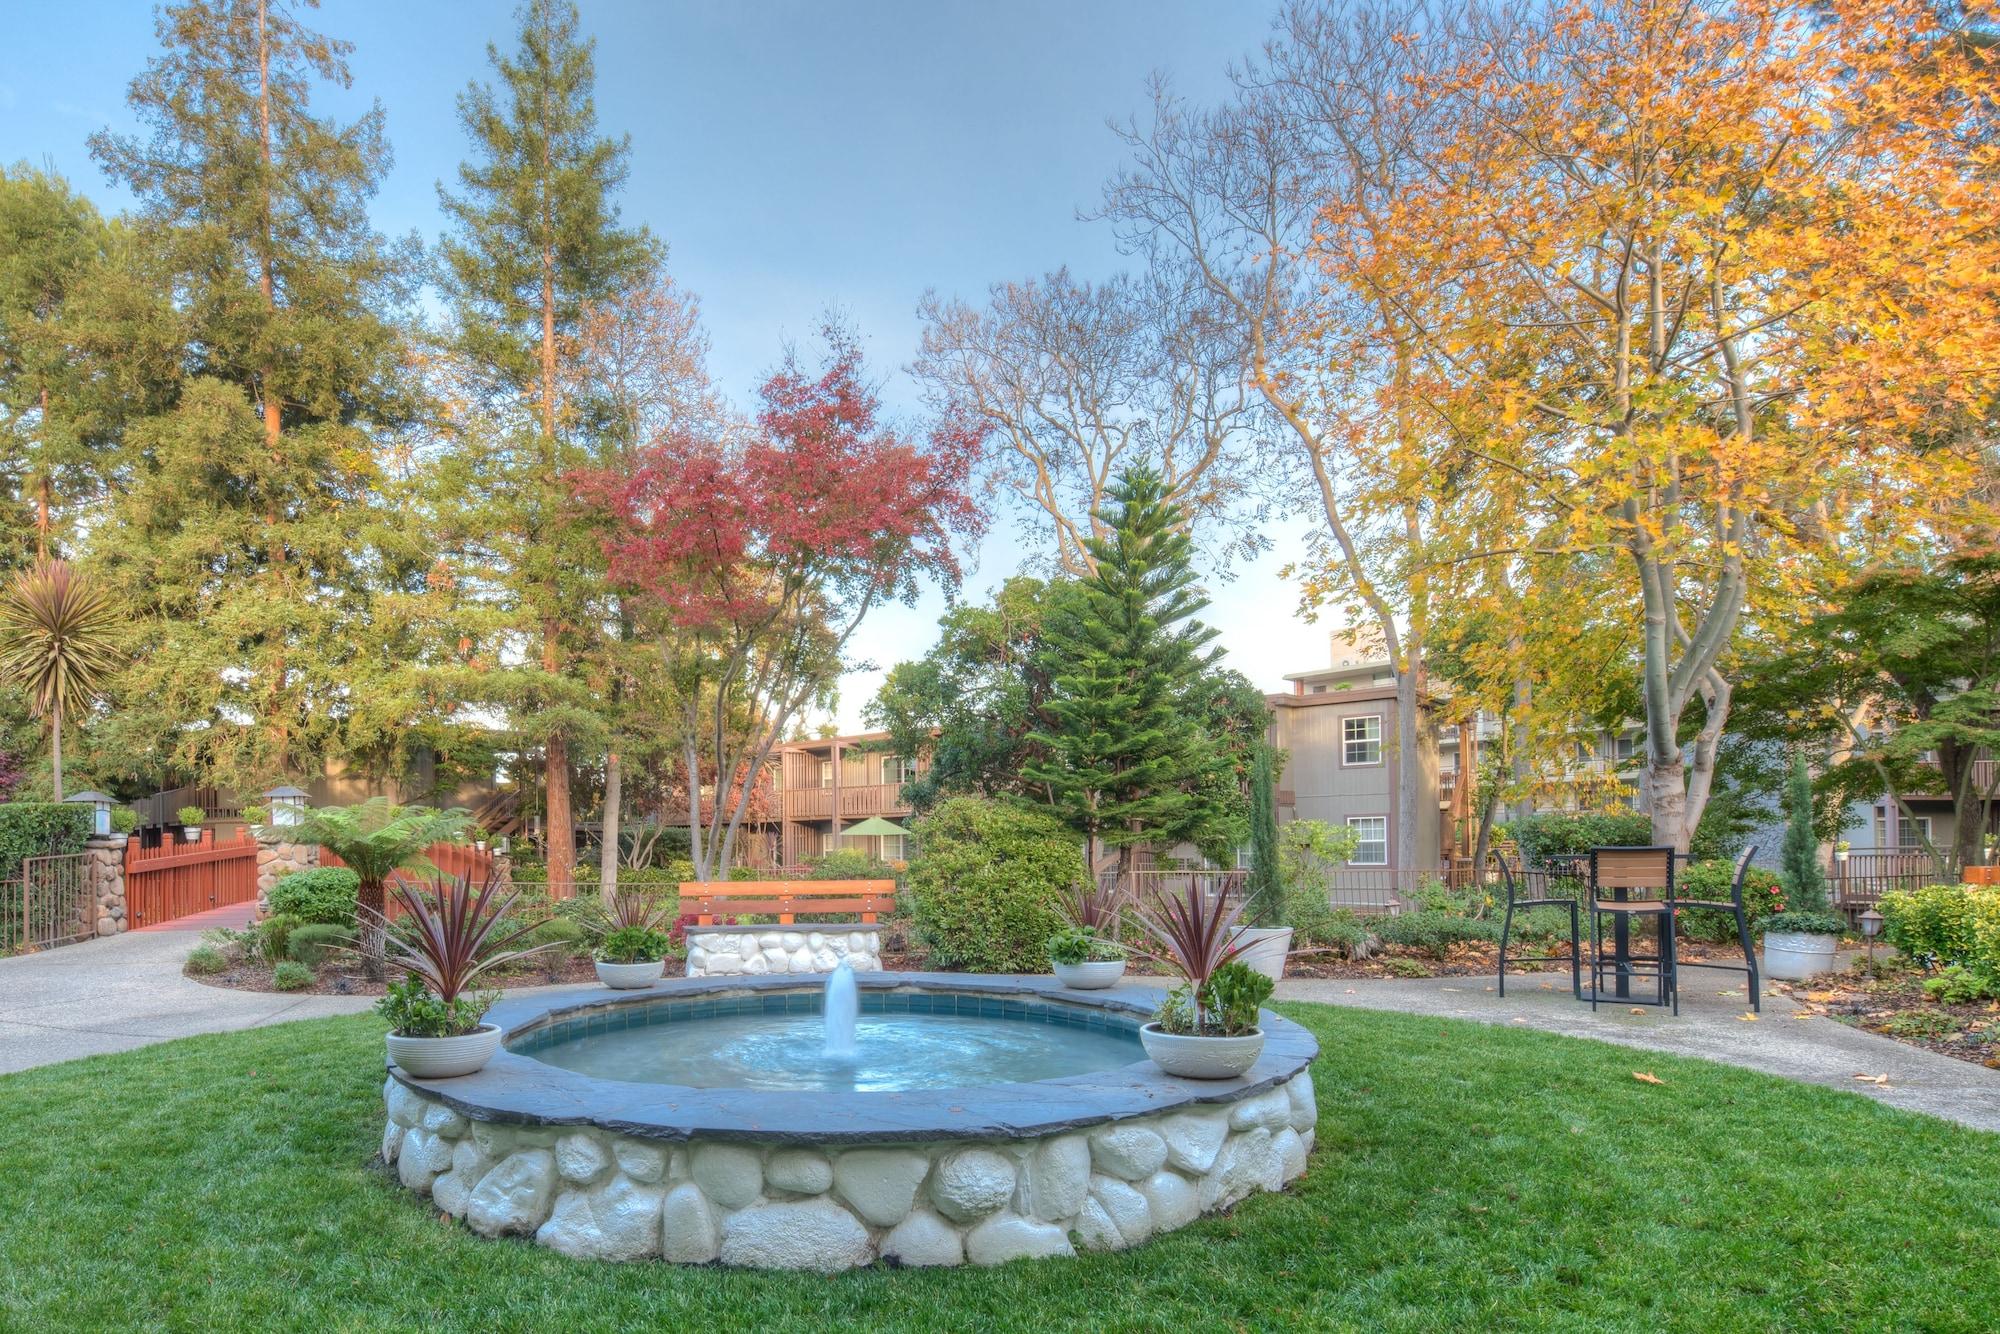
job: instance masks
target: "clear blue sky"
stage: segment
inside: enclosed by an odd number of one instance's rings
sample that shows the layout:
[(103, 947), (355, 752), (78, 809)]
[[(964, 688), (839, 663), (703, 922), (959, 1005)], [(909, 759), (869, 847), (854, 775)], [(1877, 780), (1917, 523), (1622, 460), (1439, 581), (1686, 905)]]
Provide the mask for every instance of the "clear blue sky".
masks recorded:
[[(598, 111), (604, 128), (631, 135), (631, 173), (623, 212), (668, 240), (676, 279), (700, 295), (723, 388), (742, 401), (788, 340), (808, 338), (823, 310), (840, 308), (860, 330), (891, 406), (914, 410), (914, 390), (901, 370), (917, 346), (916, 306), (926, 287), (975, 298), (993, 281), (1030, 276), (1065, 263), (1094, 278), (1122, 264), (1104, 227), (1075, 220), (1120, 159), (1105, 122), (1140, 110), (1146, 76), (1157, 69), (1197, 100), (1223, 96), (1227, 64), (1261, 44), (1276, 0), (1075, 0), (669, 3), (659, 0), (583, 0), (584, 29), (598, 39)], [(469, 81), (487, 77), (486, 43), (513, 46), (512, 5), (461, 0), (327, 0), (308, 23), (352, 43), (353, 93), (323, 99), (336, 111), (382, 101), (396, 164), (375, 204), (383, 231), (437, 236), (436, 182), (451, 181), (465, 146), (454, 100)], [(84, 140), (99, 127), (131, 128), (124, 88), (156, 48), (150, 6), (133, 0), (22, 0), (0, 53), (0, 160), (51, 164), (111, 211), (127, 204), (90, 162)], [(1240, 671), (1270, 689), (1281, 673), (1324, 663), (1323, 633), (1290, 617), (1295, 598), (1275, 570), (1297, 550), (1291, 525), (1274, 556), (1239, 572), (1214, 615)], [(885, 665), (926, 648), (941, 601), (929, 596), (918, 609), (886, 611), (864, 627), (860, 654)], [(981, 553), (967, 590), (974, 595), (1012, 571), (1021, 556), (1014, 523), (1002, 522)], [(877, 674), (864, 672), (844, 683), (838, 721), (853, 728)]]

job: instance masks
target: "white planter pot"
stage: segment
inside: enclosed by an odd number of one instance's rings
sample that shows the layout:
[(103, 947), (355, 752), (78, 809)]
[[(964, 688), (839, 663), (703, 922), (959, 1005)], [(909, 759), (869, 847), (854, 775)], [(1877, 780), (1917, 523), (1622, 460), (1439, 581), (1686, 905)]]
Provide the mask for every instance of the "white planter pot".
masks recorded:
[(1167, 1073), (1185, 1078), (1221, 1079), (1238, 1077), (1254, 1065), (1266, 1040), (1261, 1030), (1238, 1036), (1197, 1036), (1167, 1034), (1152, 1022), (1140, 1028), (1141, 1043), (1150, 1058)]
[(190, 843), (199, 843), (201, 839), (201, 826), (182, 826), (182, 833), (184, 841)]
[(473, 1032), (459, 1036), (438, 1038), (401, 1036), (391, 1033), (386, 1038), (388, 1058), (413, 1078), (445, 1078), (473, 1073), (488, 1063), (500, 1047), (501, 1031), (497, 1025), (483, 1024)]
[(1839, 937), (1831, 934), (1806, 934), (1783, 932), (1766, 933), (1764, 944), (1764, 976), (1780, 980), (1802, 980), (1832, 970)]
[(1051, 964), (1054, 975), (1063, 986), (1070, 989), (1093, 990), (1111, 987), (1122, 977), (1128, 961), (1121, 958), (1112, 960), (1097, 960), (1078, 963), (1066, 963), (1055, 961)]
[(1236, 960), (1276, 981), (1282, 980), (1293, 933), (1292, 927), (1271, 928), (1237, 927), (1231, 941), (1244, 947)]
[(607, 987), (614, 989), (641, 989), (651, 987), (663, 977), (665, 960), (652, 961), (626, 964), (597, 961), (594, 966), (600, 982)]

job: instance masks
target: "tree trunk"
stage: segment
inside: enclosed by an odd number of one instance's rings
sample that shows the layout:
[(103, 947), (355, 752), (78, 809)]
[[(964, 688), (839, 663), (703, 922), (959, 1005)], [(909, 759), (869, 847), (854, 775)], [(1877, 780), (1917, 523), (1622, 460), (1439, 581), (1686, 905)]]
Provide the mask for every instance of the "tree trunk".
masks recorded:
[(357, 890), (359, 948), (364, 976), (372, 980), (382, 980), (386, 974), (384, 945), (386, 903), (385, 886), (381, 880), (362, 879)]
[(1663, 763), (1656, 759), (1650, 760), (1647, 776), (1651, 804), (1652, 836), (1655, 844), (1672, 847), (1679, 852), (1687, 852), (1690, 832), (1686, 822), (1687, 806), (1684, 762), (1677, 751), (1671, 761)]
[(569, 886), (569, 893), (574, 893), (575, 871), (575, 849), (574, 820), (570, 802), (569, 763), (566, 739), (559, 731), (550, 735), (545, 744), (545, 817), (547, 825), (546, 867), (551, 893), (559, 897), (569, 896), (557, 886)]
[(60, 803), (64, 798), (64, 782), (62, 752), (62, 733), (63, 715), (61, 699), (57, 698), (54, 702), (51, 713), (52, 729), (52, 768), (54, 800)]
[[(1419, 715), (1420, 679), (1415, 660), (1412, 656), (1407, 667), (1399, 665), (1396, 672), (1397, 712), (1397, 831), (1395, 857), (1395, 878), (1399, 886), (1420, 866), (1420, 819), (1436, 819), (1435, 804), (1429, 812), (1422, 810), (1423, 746), (1425, 738)], [(1413, 655), (1416, 651), (1413, 645), (1408, 651)]]
[(618, 754), (615, 750), (607, 753), (605, 768), (605, 786), (600, 838), (600, 893), (608, 909), (616, 896), (620, 853), (619, 835), (622, 791), (622, 773)]

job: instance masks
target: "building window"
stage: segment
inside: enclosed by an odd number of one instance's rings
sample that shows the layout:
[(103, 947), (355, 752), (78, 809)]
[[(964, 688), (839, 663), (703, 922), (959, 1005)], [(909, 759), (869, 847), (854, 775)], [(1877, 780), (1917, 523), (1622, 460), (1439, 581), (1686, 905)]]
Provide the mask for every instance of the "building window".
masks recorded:
[(1381, 729), (1382, 719), (1380, 715), (1371, 715), (1343, 719), (1343, 765), (1374, 765), (1381, 763)]
[(899, 756), (885, 756), (882, 761), (882, 783), (901, 785), (912, 780), (917, 775), (914, 760)]
[[(1926, 842), (1933, 834), (1932, 816), (1913, 817), (1899, 813), (1897, 815), (1897, 838), (1894, 846), (1921, 850)], [(1887, 818), (1879, 811), (1876, 817), (1876, 831), (1878, 846), (1886, 843)]]
[(905, 837), (900, 835), (884, 835), (879, 838), (879, 859), (886, 862), (893, 862), (905, 860)]
[(1357, 833), (1359, 841), (1354, 854), (1349, 861), (1349, 865), (1364, 865), (1383, 866), (1388, 864), (1387, 847), (1387, 819), (1383, 816), (1348, 817), (1347, 824)]
[(834, 765), (831, 759), (818, 760), (818, 786), (822, 788), (831, 788), (834, 784)]

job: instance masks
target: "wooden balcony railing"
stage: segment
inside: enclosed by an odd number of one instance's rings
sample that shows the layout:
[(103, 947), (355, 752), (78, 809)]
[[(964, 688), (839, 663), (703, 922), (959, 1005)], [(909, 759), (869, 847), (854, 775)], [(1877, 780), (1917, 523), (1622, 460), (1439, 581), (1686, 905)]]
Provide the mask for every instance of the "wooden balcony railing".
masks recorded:
[(911, 808), (901, 799), (901, 783), (879, 783), (784, 790), (783, 809), (787, 819), (832, 819), (837, 792), (839, 816), (843, 819), (860, 819), (869, 817), (908, 814)]

